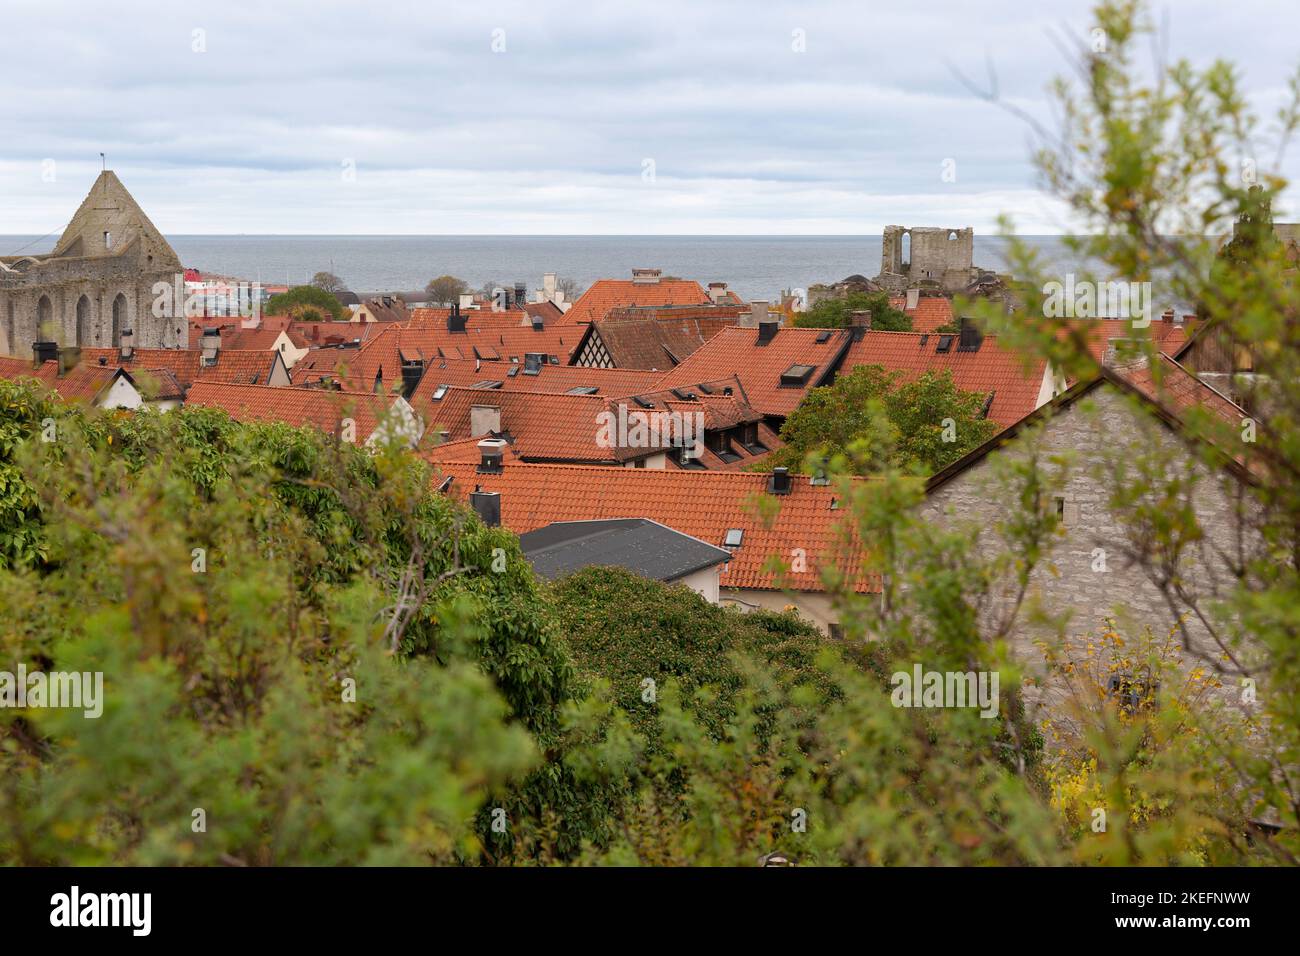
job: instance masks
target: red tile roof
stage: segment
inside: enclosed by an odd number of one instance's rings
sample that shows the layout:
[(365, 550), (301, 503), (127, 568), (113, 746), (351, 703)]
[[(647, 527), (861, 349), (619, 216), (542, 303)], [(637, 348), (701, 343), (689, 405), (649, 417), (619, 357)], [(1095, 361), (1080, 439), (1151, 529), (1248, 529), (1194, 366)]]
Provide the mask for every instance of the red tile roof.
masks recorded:
[(622, 307), (611, 310), (607, 316), (592, 323), (586, 337), (576, 351), (575, 361), (582, 361), (588, 339), (597, 338), (610, 362), (617, 368), (667, 370), (679, 364), (720, 331), (737, 325), (746, 308), (731, 305), (644, 307)]
[[(56, 377), (49, 383), (63, 400), (93, 402), (119, 372), (117, 367), (92, 365), (82, 362), (67, 371), (62, 377)], [(57, 372), (57, 363), (49, 362), (45, 364), (54, 366)]]
[(890, 306), (905, 312), (912, 321), (912, 332), (931, 333), (941, 327), (948, 325), (954, 321), (952, 302), (949, 298), (940, 296), (930, 296), (920, 297), (915, 308), (906, 309), (906, 296), (890, 298)]
[[(764, 345), (758, 344), (759, 331), (753, 328), (731, 327), (722, 330), (678, 366), (665, 374), (658, 382), (661, 388), (690, 386), (736, 376), (743, 385), (749, 404), (765, 415), (786, 416), (797, 406), (809, 389), (821, 384), (826, 375), (838, 365), (850, 340), (849, 331), (781, 327), (773, 339)], [(781, 375), (795, 365), (811, 366), (813, 370), (802, 386), (781, 386)]]
[(1131, 366), (1120, 366), (1113, 369), (1115, 374), (1130, 384), (1146, 397), (1172, 413), (1181, 420), (1188, 411), (1194, 408), (1203, 408), (1235, 429), (1240, 429), (1243, 420), (1251, 417), (1249, 413), (1185, 368), (1167, 354), (1159, 354), (1155, 368), (1147, 363)]
[[(594, 368), (545, 364), (534, 374), (524, 374), (522, 363), (471, 360), (439, 359), (428, 367), (412, 399), (426, 398), (440, 385), (469, 387), (484, 381), (500, 381), (504, 391), (564, 393), (579, 387), (597, 388), (596, 394), (606, 397), (622, 397), (652, 390), (662, 373), (649, 371)], [(514, 375), (509, 374), (512, 368), (516, 370)]]
[(88, 364), (83, 361), (66, 372), (61, 378), (58, 374), (58, 362), (46, 361), (37, 369), (33, 369), (31, 361), (9, 358), (0, 358), (0, 378), (17, 379), (29, 378), (34, 379), (51, 388), (62, 400), (93, 402), (112, 380), (118, 371), (117, 366), (101, 366)]
[(397, 400), (392, 396), (331, 390), (232, 384), (216, 382), (197, 382), (190, 388), (185, 404), (221, 408), (237, 421), (281, 421), (297, 427), (312, 425), (329, 435), (338, 434), (343, 420), (350, 418), (355, 422), (357, 444), (363, 443), (369, 438), (385, 415), (390, 413)]
[(1163, 320), (1154, 320), (1146, 328), (1135, 328), (1129, 319), (1103, 319), (1075, 320), (1058, 332), (1058, 338), (1064, 339), (1070, 334), (1069, 328), (1084, 332), (1089, 355), (1098, 363), (1102, 361), (1111, 339), (1142, 340), (1150, 337), (1157, 351), (1176, 354), (1194, 330), (1196, 320), (1190, 317), (1181, 324)]
[[(401, 354), (419, 358), (429, 366), (441, 358), (493, 362), (507, 367), (512, 356), (522, 362), (525, 354), (534, 352), (556, 357), (556, 364), (565, 365), (581, 334), (580, 330), (565, 326), (535, 330), (530, 326), (470, 329), (454, 334), (436, 323), (420, 326), (413, 323), (391, 323), (358, 350), (339, 356), (331, 373), (348, 387), (360, 391), (373, 390), (378, 379), (386, 390), (401, 383)], [(309, 355), (295, 366), (292, 376), (294, 384), (316, 381), (319, 375)], [(483, 374), (483, 379), (506, 376), (504, 366), (499, 375)]]
[(34, 368), (32, 360), (7, 357), (0, 357), (0, 378), (13, 380), (29, 378), (45, 382), (52, 382), (57, 374), (57, 362), (45, 362), (38, 368)]
[(471, 409), (475, 406), (498, 408), (500, 413), (500, 434), (509, 435), (516, 455), (528, 460), (618, 464), (659, 453), (670, 446), (671, 436), (660, 436), (660, 441), (651, 447), (634, 447), (617, 444), (618, 436), (612, 435), (613, 443), (602, 443), (602, 414), (618, 415), (615, 403), (601, 396), (515, 392), (491, 389), (452, 388), (440, 399), (413, 396), (412, 406), (426, 423), (430, 434), (437, 435), (445, 431), (453, 441), (476, 436), (471, 436)]
[[(862, 573), (862, 554), (840, 530), (841, 519), (847, 512), (836, 507), (845, 495), (837, 486), (815, 486), (804, 476), (791, 476), (791, 492), (783, 497), (768, 493), (769, 473), (660, 470), (514, 463), (507, 460), (501, 474), (480, 474), (472, 462), (446, 462), (435, 467), (440, 475), (454, 477), (449, 493), (463, 501), (476, 485), (501, 494), (502, 525), (519, 534), (556, 522), (618, 518), (647, 518), (720, 547), (729, 528), (744, 531), (742, 542), (720, 577), (722, 587), (824, 591), (820, 573), (823, 565), (834, 566), (858, 580), (858, 591), (879, 591), (879, 580)], [(790, 568), (803, 553), (805, 571), (784, 573), (772, 571), (770, 561)], [(774, 516), (763, 518), (758, 503), (774, 502), (779, 506)], [(857, 484), (870, 479), (852, 479)]]
[(278, 352), (263, 350), (219, 350), (215, 365), (205, 366), (201, 364), (201, 349), (133, 349), (131, 359), (122, 362), (117, 348), (90, 347), (81, 349), (81, 362), (91, 364), (98, 364), (101, 357), (108, 366), (125, 368), (129, 373), (141, 369), (164, 369), (171, 372), (182, 387), (187, 388), (197, 381), (264, 384), (269, 380)]
[(955, 385), (962, 390), (993, 397), (987, 417), (1005, 428), (1014, 424), (1038, 407), (1048, 366), (1045, 359), (1028, 357), (1001, 346), (995, 336), (984, 336), (977, 351), (959, 351), (957, 335), (948, 336), (948, 351), (939, 352), (944, 336), (930, 333), (871, 331), (850, 346), (839, 374), (845, 374), (860, 365), (877, 365), (901, 373), (900, 382), (912, 381), (928, 371), (950, 371)]
[[(495, 329), (531, 326), (531, 318), (529, 313), (522, 309), (493, 310), (489, 308), (459, 310), (460, 316), (465, 320), (467, 328), (488, 328)], [(452, 311), (450, 307), (422, 307), (413, 310), (411, 320), (405, 324), (408, 328), (415, 329), (446, 328), (447, 320)]]
[[(221, 328), (221, 349), (231, 349), (239, 351), (271, 351), (283, 329), (262, 327), (254, 329), (243, 329), (238, 324), (217, 326), (205, 325), (190, 325), (190, 349), (198, 349), (203, 343), (203, 329), (208, 328)], [(290, 330), (286, 334), (297, 349), (305, 349), (308, 345), (307, 339)]]
[(711, 301), (706, 292), (696, 281), (662, 278), (654, 282), (640, 283), (629, 280), (607, 279), (598, 280), (579, 297), (565, 314), (565, 324), (584, 324), (605, 318), (614, 308), (632, 306), (657, 306), (706, 304)]

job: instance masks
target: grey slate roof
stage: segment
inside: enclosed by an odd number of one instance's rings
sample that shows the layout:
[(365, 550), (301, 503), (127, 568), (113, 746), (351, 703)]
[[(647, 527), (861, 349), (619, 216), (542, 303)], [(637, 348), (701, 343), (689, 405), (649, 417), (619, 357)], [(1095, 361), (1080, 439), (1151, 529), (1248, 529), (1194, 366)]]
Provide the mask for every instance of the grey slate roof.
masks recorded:
[(618, 566), (651, 579), (669, 582), (697, 571), (729, 561), (732, 553), (643, 517), (587, 521), (557, 522), (521, 535), (520, 542), (524, 554), (539, 575), (547, 579), (557, 578), (589, 566)]

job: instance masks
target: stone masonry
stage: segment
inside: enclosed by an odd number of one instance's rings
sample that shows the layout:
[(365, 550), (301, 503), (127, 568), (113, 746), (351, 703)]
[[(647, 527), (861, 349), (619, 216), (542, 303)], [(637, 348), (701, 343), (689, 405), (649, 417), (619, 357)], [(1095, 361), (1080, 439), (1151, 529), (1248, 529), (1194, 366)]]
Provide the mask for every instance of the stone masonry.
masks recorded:
[(111, 347), (119, 345), (122, 330), (131, 329), (136, 347), (185, 347), (185, 323), (165, 313), (154, 315), (154, 283), (175, 287), (183, 270), (177, 255), (111, 170), (102, 172), (49, 255), (0, 257), (0, 354), (31, 359), (35, 341), (54, 341), (62, 345)]
[[(1051, 490), (1064, 525), (1064, 533), (1032, 574), (1031, 591), (1049, 613), (1073, 612), (1067, 633), (1074, 652), (1102, 630), (1105, 617), (1112, 616), (1127, 639), (1133, 639), (1147, 626), (1161, 639), (1186, 615), (1194, 647), (1214, 660), (1220, 656), (1206, 629), (1197, 622), (1190, 608), (1175, 601), (1172, 608), (1150, 574), (1141, 566), (1129, 566), (1125, 555), (1138, 532), (1110, 509), (1112, 472), (1103, 462), (1136, 462), (1144, 455), (1170, 463), (1169, 471), (1183, 479), (1195, 474), (1199, 479), (1188, 496), (1205, 539), (1186, 554), (1178, 570), (1192, 585), (1192, 594), (1223, 593), (1232, 586), (1231, 575), (1218, 554), (1235, 552), (1239, 527), (1238, 479), (1227, 472), (1211, 473), (1189, 453), (1173, 430), (1139, 407), (1110, 382), (1103, 382), (1083, 398), (1063, 407), (1046, 421), (1039, 436), (1018, 438), (936, 487), (921, 507), (924, 518), (968, 527), (986, 554), (998, 545), (988, 532), (1009, 514), (1010, 496), (997, 488), (993, 471), (998, 455), (1026, 455), (1029, 441), (1038, 442), (1042, 463), (1062, 454), (1074, 458), (1063, 483), (1060, 468), (1046, 466), (1058, 485)], [(1011, 636), (1011, 650), (1031, 674), (1042, 666), (1043, 655), (1036, 642), (1051, 634), (1046, 627), (1030, 623), (1022, 613)], [(1015, 593), (1010, 587), (994, 598), (994, 614), (1008, 610)], [(1240, 677), (1224, 676), (1224, 694), (1240, 686)], [(1105, 552), (1105, 571), (1097, 570), (1099, 548)]]

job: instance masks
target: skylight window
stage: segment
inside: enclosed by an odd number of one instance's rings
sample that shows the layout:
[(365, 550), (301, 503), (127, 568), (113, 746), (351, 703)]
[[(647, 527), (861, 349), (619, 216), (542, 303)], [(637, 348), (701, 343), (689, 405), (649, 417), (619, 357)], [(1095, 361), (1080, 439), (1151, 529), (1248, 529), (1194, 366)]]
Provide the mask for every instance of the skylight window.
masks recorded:
[(731, 548), (737, 548), (741, 546), (743, 540), (744, 530), (737, 528), (731, 528), (726, 531), (723, 543), (724, 547)]
[(432, 400), (438, 401), (442, 399), (446, 394), (450, 386), (446, 384), (439, 384), (433, 393)]

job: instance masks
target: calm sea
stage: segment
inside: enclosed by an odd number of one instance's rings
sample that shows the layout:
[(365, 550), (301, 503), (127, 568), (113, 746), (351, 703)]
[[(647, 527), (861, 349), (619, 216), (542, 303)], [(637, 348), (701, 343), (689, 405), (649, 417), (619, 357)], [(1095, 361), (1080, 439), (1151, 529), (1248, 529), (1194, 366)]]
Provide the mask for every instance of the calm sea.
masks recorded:
[[(661, 268), (665, 274), (707, 281), (724, 281), (744, 299), (777, 299), (781, 290), (837, 281), (855, 273), (871, 277), (880, 271), (881, 237), (620, 236), (230, 236), (173, 235), (168, 237), (186, 267), (273, 284), (302, 284), (318, 271), (333, 271), (358, 293), (421, 290), (431, 278), (450, 273), (478, 288), (485, 284), (525, 282), (530, 290), (540, 287), (542, 274), (550, 272), (576, 280), (583, 289), (599, 278), (630, 278), (632, 268)], [(0, 236), (0, 254), (50, 252), (57, 237)], [(975, 264), (1002, 272), (1004, 243), (999, 237), (975, 237)], [(1058, 238), (1027, 237), (1051, 261), (1062, 254)]]

